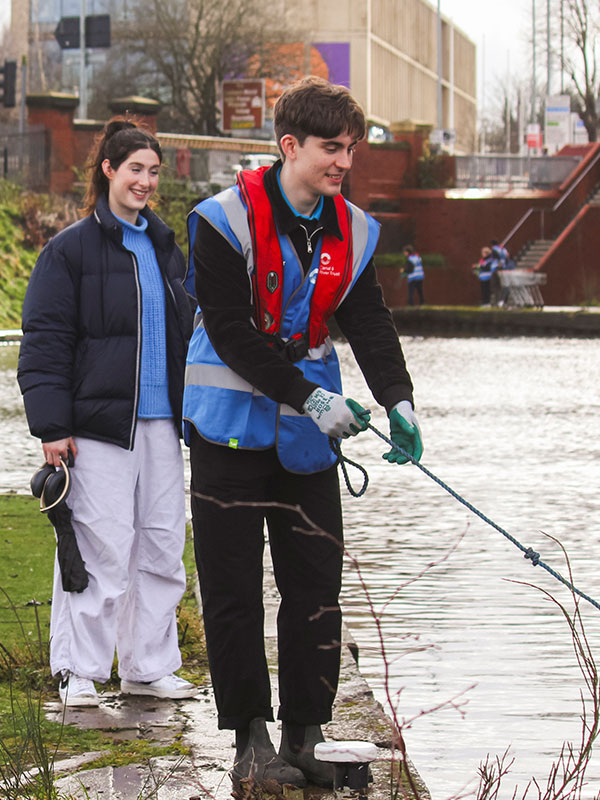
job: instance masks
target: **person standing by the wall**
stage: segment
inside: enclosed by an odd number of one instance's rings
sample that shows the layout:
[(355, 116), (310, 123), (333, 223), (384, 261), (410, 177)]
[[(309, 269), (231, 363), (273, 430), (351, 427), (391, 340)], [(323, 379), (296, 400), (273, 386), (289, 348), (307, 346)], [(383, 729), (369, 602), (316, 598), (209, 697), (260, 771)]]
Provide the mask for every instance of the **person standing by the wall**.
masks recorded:
[(409, 244), (405, 246), (403, 251), (406, 259), (406, 265), (403, 271), (403, 275), (407, 276), (408, 288), (408, 305), (414, 305), (416, 297), (418, 300), (418, 306), (424, 304), (424, 294), (423, 289), (424, 277), (424, 271), (421, 257), (414, 249), (412, 245)]
[(490, 247), (484, 246), (481, 251), (481, 256), (479, 261), (472, 266), (472, 270), (477, 276), (480, 284), (481, 298), (481, 307), (489, 307), (491, 303), (491, 283), (492, 277), (497, 268), (498, 261), (493, 255)]

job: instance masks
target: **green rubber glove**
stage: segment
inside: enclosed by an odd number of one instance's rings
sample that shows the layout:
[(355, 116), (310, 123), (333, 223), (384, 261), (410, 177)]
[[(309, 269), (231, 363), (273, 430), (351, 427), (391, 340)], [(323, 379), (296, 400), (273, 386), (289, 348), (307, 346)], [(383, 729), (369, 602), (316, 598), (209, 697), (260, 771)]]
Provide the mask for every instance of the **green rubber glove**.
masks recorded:
[[(403, 448), (414, 460), (419, 461), (423, 452), (423, 447), (421, 435), (416, 416), (409, 401), (400, 401), (392, 410), (389, 415), (390, 425), (390, 437), (394, 443)], [(387, 462), (401, 464), (408, 463), (409, 459), (399, 450), (393, 448), (382, 456)]]
[(351, 423), (349, 427), (352, 435), (356, 435), (360, 432), (367, 430), (367, 423), (370, 421), (371, 417), (370, 411), (365, 409), (357, 402), (350, 398), (346, 398), (346, 404), (352, 412), (355, 418), (355, 423)]

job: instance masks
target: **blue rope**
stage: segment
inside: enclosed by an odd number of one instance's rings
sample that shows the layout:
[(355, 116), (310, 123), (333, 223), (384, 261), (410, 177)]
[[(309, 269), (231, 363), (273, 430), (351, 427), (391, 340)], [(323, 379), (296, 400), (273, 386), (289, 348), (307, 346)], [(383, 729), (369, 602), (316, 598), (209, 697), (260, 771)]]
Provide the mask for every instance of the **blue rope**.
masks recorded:
[(394, 449), (402, 453), (407, 459), (469, 510), (489, 525), (498, 531), (524, 553), (524, 558), (530, 560), (533, 566), (540, 566), (556, 579), (578, 595), (600, 610), (600, 604), (577, 588), (569, 581), (541, 560), (540, 554), (531, 548), (526, 547), (504, 529), (480, 511), (434, 474), (415, 459), (405, 450), (394, 442), (371, 424), (367, 422), (367, 427)]
[[(369, 477), (366, 469), (361, 465), (349, 459), (342, 453), (340, 440), (330, 437), (329, 440), (330, 447), (337, 457), (337, 462), (341, 467), (347, 489), (350, 494), (355, 497), (360, 497), (366, 492), (369, 481)], [(363, 484), (360, 490), (355, 490), (351, 484), (347, 469), (346, 464), (353, 466), (361, 472), (363, 476)]]

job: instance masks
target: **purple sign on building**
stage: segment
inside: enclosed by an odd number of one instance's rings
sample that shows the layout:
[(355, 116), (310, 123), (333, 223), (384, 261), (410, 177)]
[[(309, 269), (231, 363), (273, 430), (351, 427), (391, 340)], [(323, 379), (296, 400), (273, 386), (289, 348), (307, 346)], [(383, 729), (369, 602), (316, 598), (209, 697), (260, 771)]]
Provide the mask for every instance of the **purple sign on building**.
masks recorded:
[(312, 46), (318, 51), (328, 68), (328, 80), (333, 83), (343, 85), (350, 88), (350, 42), (313, 42)]

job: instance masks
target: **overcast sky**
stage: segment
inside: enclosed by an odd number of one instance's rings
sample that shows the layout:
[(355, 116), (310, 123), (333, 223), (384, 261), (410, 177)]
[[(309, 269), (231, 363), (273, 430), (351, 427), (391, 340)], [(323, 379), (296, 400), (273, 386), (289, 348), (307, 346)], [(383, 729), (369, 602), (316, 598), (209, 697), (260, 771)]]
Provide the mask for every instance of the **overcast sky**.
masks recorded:
[[(482, 100), (482, 82), (488, 85), (488, 91), (493, 91), (494, 82), (504, 78), (509, 71), (513, 76), (519, 74), (523, 75), (528, 63), (532, 0), (450, 0), (440, 0), (441, 13), (449, 18), (477, 44), (478, 94), (480, 104)], [(540, 19), (545, 13), (546, 4), (541, 0), (536, 1), (536, 14)], [(434, 5), (437, 9), (437, 0), (429, 0)]]
[(8, 23), (10, 16), (10, 0), (0, 0), (0, 28), (4, 27), (4, 25)]

